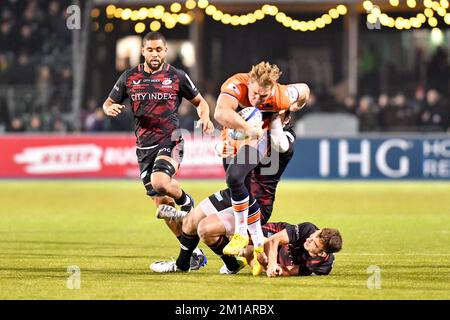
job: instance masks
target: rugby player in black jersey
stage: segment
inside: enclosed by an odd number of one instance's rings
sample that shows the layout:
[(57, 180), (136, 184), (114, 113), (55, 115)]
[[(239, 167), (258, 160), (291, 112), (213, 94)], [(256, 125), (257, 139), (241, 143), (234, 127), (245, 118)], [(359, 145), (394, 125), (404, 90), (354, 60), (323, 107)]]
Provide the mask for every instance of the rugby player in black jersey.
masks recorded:
[[(334, 253), (340, 251), (342, 247), (342, 238), (339, 230), (330, 228), (324, 228), (320, 229), (315, 225), (309, 222), (300, 223), (295, 225), (284, 222), (270, 222), (262, 226), (264, 236), (267, 237), (264, 247), (267, 259), (259, 261), (268, 277), (287, 276), (327, 275), (331, 272), (335, 258)], [(249, 246), (244, 254), (246, 261), (240, 265), (247, 263), (251, 264), (254, 263), (252, 246)], [(225, 264), (221, 269), (221, 273), (229, 274), (233, 273)], [(212, 239), (201, 239), (205, 241), (214, 241), (214, 234)], [(205, 238), (210, 237), (206, 233)]]
[[(145, 62), (125, 71), (117, 81), (103, 105), (103, 109), (106, 115), (116, 117), (125, 106), (124, 101), (129, 99), (135, 122), (135, 130), (138, 162), (140, 170), (140, 175), (149, 196), (153, 198), (157, 206), (161, 204), (179, 205), (181, 210), (188, 211), (194, 207), (194, 200), (181, 188), (179, 183), (173, 178), (179, 168), (183, 155), (183, 139), (179, 131), (178, 107), (184, 97), (196, 107), (199, 118), (197, 125), (202, 125), (203, 133), (210, 134), (215, 129), (210, 119), (209, 106), (187, 74), (183, 70), (177, 69), (165, 62), (167, 51), (166, 38), (159, 32), (150, 32), (144, 36), (142, 43), (142, 54), (145, 58)], [(181, 235), (181, 225), (172, 221), (165, 221), (180, 241)]]

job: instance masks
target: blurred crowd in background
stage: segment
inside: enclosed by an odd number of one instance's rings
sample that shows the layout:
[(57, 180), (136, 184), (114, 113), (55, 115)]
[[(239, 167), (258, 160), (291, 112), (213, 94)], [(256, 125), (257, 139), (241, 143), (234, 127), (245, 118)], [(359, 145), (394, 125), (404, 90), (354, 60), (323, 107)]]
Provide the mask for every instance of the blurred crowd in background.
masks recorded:
[[(74, 128), (73, 119), (67, 116), (71, 112), (73, 83), (72, 72), (72, 35), (65, 26), (66, 10), (71, 1), (5, 0), (0, 5), (0, 132), (68, 132), (81, 131), (92, 132), (115, 131), (133, 131), (133, 116), (128, 106), (118, 119), (106, 118), (101, 107), (103, 100), (96, 98), (87, 98), (80, 116), (81, 128)], [(377, 81), (375, 77), (376, 63), (364, 56), (360, 57), (360, 95), (340, 98), (327, 90), (317, 90), (313, 86), (310, 99), (304, 109), (294, 115), (296, 122), (313, 113), (347, 113), (357, 118), (360, 132), (376, 131), (423, 132), (446, 132), (450, 127), (450, 107), (448, 91), (450, 76), (449, 58), (444, 48), (439, 47), (427, 63), (425, 73), (427, 82), (418, 84), (413, 92), (380, 92), (380, 88), (372, 88), (371, 84)], [(198, 118), (196, 111), (188, 102), (184, 101), (179, 110), (181, 128), (193, 130), (195, 122)], [(209, 103), (213, 115), (217, 92), (202, 92)]]
[[(70, 127), (63, 118), (63, 114), (71, 109), (70, 102), (72, 98), (72, 36), (69, 30), (60, 26), (65, 26), (66, 10), (71, 1), (28, 1), (9, 0), (0, 2), (0, 125), (4, 130), (13, 132), (28, 131), (34, 132), (47, 131), (66, 131)], [(13, 102), (14, 108), (7, 106)]]

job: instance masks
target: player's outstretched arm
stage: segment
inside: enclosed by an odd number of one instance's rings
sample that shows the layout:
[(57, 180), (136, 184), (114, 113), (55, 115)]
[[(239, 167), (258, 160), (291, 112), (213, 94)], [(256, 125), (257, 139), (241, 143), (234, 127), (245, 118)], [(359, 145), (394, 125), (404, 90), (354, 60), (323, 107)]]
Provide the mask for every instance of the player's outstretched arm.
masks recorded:
[(209, 105), (208, 105), (207, 101), (203, 98), (201, 94), (197, 94), (197, 96), (189, 101), (197, 108), (197, 113), (200, 119), (197, 123), (197, 127), (202, 126), (203, 133), (208, 134), (212, 134), (214, 130), (214, 125), (210, 119)]
[(125, 108), (125, 106), (123, 105), (117, 104), (114, 100), (109, 97), (105, 100), (105, 101), (103, 105), (103, 110), (106, 115), (114, 117), (121, 113), (121, 109)]
[(309, 86), (307, 84), (303, 83), (297, 83), (290, 85), (295, 87), (298, 93), (298, 97), (294, 103), (292, 103), (289, 109), (293, 112), (297, 111), (304, 107), (309, 98), (310, 92)]
[(281, 267), (277, 264), (278, 252), (278, 246), (288, 244), (289, 242), (289, 238), (287, 233), (285, 229), (271, 236), (265, 243), (265, 251), (268, 258), (268, 262), (267, 269), (266, 273), (268, 277), (273, 277), (277, 276), (282, 275), (282, 271)]
[(280, 116), (277, 113), (271, 120), (270, 126), (271, 138), (272, 147), (276, 149), (279, 153), (284, 153), (289, 150), (289, 140), (284, 131), (283, 130), (283, 125), (282, 125)]

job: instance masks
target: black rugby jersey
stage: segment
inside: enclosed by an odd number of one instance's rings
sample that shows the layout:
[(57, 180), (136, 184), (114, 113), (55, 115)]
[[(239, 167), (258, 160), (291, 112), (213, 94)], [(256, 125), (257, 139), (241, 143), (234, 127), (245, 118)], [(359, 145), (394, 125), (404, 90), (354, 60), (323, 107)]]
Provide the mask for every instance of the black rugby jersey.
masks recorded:
[(123, 103), (126, 98), (130, 100), (131, 106), (135, 121), (135, 127), (136, 143), (138, 147), (146, 147), (158, 144), (166, 144), (177, 140), (181, 137), (176, 131), (179, 127), (178, 108), (183, 98), (190, 100), (196, 97), (199, 92), (187, 74), (182, 70), (176, 68), (164, 62), (161, 70), (150, 74), (144, 70), (144, 64), (140, 64), (133, 68), (126, 70), (120, 77), (109, 94), (110, 98), (119, 104)]
[(284, 153), (279, 153), (272, 148), (269, 148), (269, 159), (271, 159), (270, 164), (263, 164), (265, 160), (263, 159), (259, 165), (251, 172), (251, 193), (257, 200), (262, 210), (262, 214), (267, 222), (271, 214), (275, 198), (276, 189), (281, 177), (294, 153), (294, 147), (296, 136), (291, 122), (282, 129), (288, 137), (289, 143), (289, 149)]
[(278, 263), (283, 267), (295, 265), (299, 265), (299, 276), (320, 275), (326, 275), (330, 273), (332, 269), (335, 256), (331, 253), (324, 257), (311, 257), (303, 246), (308, 237), (319, 229), (318, 227), (311, 223), (307, 222), (295, 225), (283, 222), (279, 222), (277, 223), (268, 223), (262, 226), (262, 230), (265, 237), (269, 237), (278, 232), (286, 229), (289, 239), (289, 244), (279, 247), (278, 252)]

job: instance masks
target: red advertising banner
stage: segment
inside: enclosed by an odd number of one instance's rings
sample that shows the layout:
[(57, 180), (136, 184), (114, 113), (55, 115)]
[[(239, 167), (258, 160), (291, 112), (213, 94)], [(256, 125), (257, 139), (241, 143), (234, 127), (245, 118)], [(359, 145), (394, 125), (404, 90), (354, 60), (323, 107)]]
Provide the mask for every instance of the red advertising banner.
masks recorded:
[[(0, 136), (0, 178), (139, 178), (139, 171), (136, 156), (135, 140), (134, 136), (126, 134), (106, 135), (6, 135)], [(192, 137), (185, 137), (184, 158), (176, 178), (224, 178), (221, 158), (215, 155), (214, 147), (217, 142), (216, 137), (207, 137), (194, 140)]]

